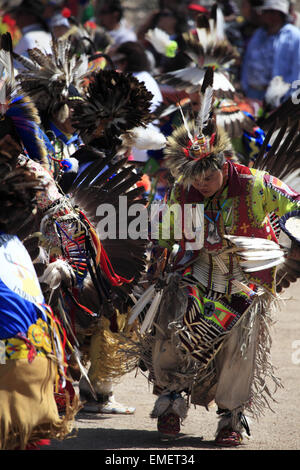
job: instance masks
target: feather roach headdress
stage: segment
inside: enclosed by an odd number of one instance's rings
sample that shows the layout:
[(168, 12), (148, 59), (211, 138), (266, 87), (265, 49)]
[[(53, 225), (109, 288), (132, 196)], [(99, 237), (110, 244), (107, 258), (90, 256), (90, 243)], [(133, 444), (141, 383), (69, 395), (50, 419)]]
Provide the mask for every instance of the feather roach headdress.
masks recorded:
[(230, 139), (224, 130), (216, 125), (213, 113), (213, 101), (214, 97), (213, 90), (213, 68), (208, 68), (206, 72), (201, 90), (202, 101), (201, 107), (195, 120), (191, 121), (187, 121), (182, 113), (183, 125), (176, 129), (168, 139), (164, 152), (166, 165), (176, 179), (181, 177), (182, 184), (187, 185), (191, 183), (195, 176), (202, 173), (211, 168), (220, 169), (220, 161), (222, 162), (226, 156), (232, 155), (233, 152), (231, 146)]
[(203, 15), (198, 16), (196, 29), (185, 33), (181, 36), (175, 46), (168, 34), (156, 28), (147, 33), (147, 38), (156, 50), (169, 56), (171, 50), (176, 55), (179, 51), (185, 53), (190, 60), (190, 65), (185, 68), (158, 75), (156, 79), (162, 84), (168, 85), (179, 91), (183, 90), (190, 94), (199, 92), (208, 66), (214, 67), (214, 81), (213, 86), (216, 106), (215, 113), (217, 124), (223, 127), (231, 138), (241, 137), (244, 131), (252, 132), (254, 126), (252, 121), (240, 108), (235, 99), (235, 87), (229, 77), (229, 73), (232, 67), (236, 63), (239, 56), (237, 51), (228, 40), (224, 32), (224, 21), (219, 7), (212, 11), (212, 15), (209, 19)]
[(79, 57), (73, 52), (70, 41), (57, 39), (52, 37), (52, 54), (47, 54), (36, 48), (28, 50), (29, 58), (14, 54), (15, 59), (23, 65), (24, 69), (18, 74), (17, 79), (21, 85), (23, 90), (30, 96), (35, 103), (40, 113), (50, 115), (53, 113), (58, 113), (58, 119), (63, 122), (69, 117), (69, 109), (66, 102), (75, 99), (79, 99), (82, 88), (83, 81), (87, 73), (88, 67), (88, 60), (87, 56), (83, 54)]
[(118, 140), (119, 136), (125, 133), (129, 130), (141, 126), (146, 126), (153, 118), (150, 112), (152, 94), (146, 88), (144, 84), (138, 81), (135, 77), (130, 74), (119, 73), (113, 70), (103, 70), (93, 75), (90, 82), (87, 92), (81, 103), (74, 103), (74, 111), (72, 117), (72, 124), (79, 132), (85, 143), (90, 143), (98, 139), (104, 139), (111, 147)]
[(1, 36), (0, 53), (0, 77), (3, 77), (1, 82), (0, 101), (1, 101), (0, 108), (1, 119), (0, 124), (0, 136), (1, 138), (8, 134), (13, 136), (25, 149), (29, 157), (47, 166), (47, 150), (44, 139), (44, 135), (40, 127), (40, 119), (37, 109), (32, 101), (20, 88), (15, 82), (13, 69), (12, 46), (12, 41), (9, 32)]
[[(218, 7), (210, 19), (203, 15), (198, 17), (198, 22), (196, 30), (185, 33), (179, 38), (176, 53), (180, 51), (185, 53), (190, 59), (191, 63), (188, 67), (159, 75), (155, 78), (162, 84), (170, 85), (178, 90), (184, 90), (190, 93), (196, 92), (202, 84), (207, 67), (211, 66), (215, 69), (214, 83), (213, 87), (215, 92), (215, 96), (219, 98), (232, 97), (235, 89), (228, 77), (226, 73), (237, 60), (239, 55), (235, 48), (232, 46), (225, 36), (221, 13)], [(162, 37), (160, 30), (153, 30), (147, 37), (154, 47), (157, 47), (157, 36)], [(164, 46), (167, 51), (172, 43), (168, 39)], [(158, 49), (162, 50), (161, 43)]]

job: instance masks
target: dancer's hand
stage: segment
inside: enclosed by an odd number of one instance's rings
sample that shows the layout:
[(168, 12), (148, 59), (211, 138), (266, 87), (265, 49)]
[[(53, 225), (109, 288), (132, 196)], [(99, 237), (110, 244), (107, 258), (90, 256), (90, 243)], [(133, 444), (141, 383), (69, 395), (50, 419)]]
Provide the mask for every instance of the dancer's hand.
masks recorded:
[(287, 257), (288, 259), (292, 259), (296, 261), (300, 261), (300, 245), (295, 243), (292, 243), (291, 249), (290, 249), (288, 254)]

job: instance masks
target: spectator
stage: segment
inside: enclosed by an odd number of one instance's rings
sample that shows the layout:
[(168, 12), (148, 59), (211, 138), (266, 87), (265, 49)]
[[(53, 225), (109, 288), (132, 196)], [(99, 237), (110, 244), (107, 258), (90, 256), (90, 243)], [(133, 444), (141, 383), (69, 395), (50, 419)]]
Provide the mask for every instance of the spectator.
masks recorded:
[(67, 18), (63, 16), (62, 11), (65, 1), (63, 0), (51, 0), (47, 2), (47, 4), (43, 16), (49, 28), (52, 33), (56, 38), (60, 37), (67, 32), (70, 28), (70, 24)]
[[(273, 78), (277, 76), (281, 76), (284, 82), (291, 84), (300, 78), (300, 32), (298, 28), (291, 24), (287, 23), (289, 11), (289, 5), (288, 0), (266, 0), (261, 9), (261, 27), (256, 30), (253, 35), (248, 44), (242, 67), (242, 87), (247, 97), (254, 99), (263, 100), (265, 96), (268, 86)], [(289, 92), (283, 97), (283, 101), (287, 98), (292, 91), (292, 87)]]
[(217, 2), (221, 9), (223, 13), (225, 22), (231, 22), (236, 21), (236, 20), (240, 13), (239, 14), (239, 9), (237, 5), (234, 0), (218, 0), (218, 2)]
[(253, 35), (260, 25), (260, 8), (263, 4), (263, 0), (242, 0), (241, 7), (241, 13), (243, 18), (243, 22), (240, 26), (241, 33), (243, 40), (243, 53), (246, 48), (249, 41)]
[(45, 3), (40, 0), (24, 0), (19, 6), (9, 9), (8, 13), (14, 18), (18, 27), (21, 31), (22, 35), (21, 39), (15, 47), (13, 51), (20, 55), (28, 56), (27, 51), (37, 46), (42, 50), (51, 53), (51, 36), (47, 24), (43, 18), (43, 16), (45, 9)]
[[(246, 52), (247, 46), (255, 31), (261, 26), (260, 21), (260, 7), (263, 3), (263, 0), (242, 0), (241, 5), (241, 21), (237, 21), (235, 24), (235, 28), (231, 28), (231, 31), (235, 29), (236, 35), (236, 41), (232, 41), (232, 37), (230, 37), (230, 33), (228, 39), (234, 44), (238, 51), (240, 55), (239, 67), (236, 73), (236, 79), (239, 84), (241, 81), (241, 67), (243, 62), (243, 58)], [(228, 34), (228, 28), (226, 32)]]
[(191, 29), (195, 27), (198, 15), (206, 15), (208, 18), (210, 14), (210, 8), (207, 6), (209, 5), (205, 6), (201, 3), (203, 2), (198, 3), (194, 2), (189, 4), (187, 8), (188, 8), (189, 24)]
[(110, 0), (103, 3), (96, 13), (96, 21), (108, 32), (112, 39), (114, 44), (118, 45), (124, 42), (131, 41), (136, 41), (137, 38), (135, 33), (132, 28), (129, 28), (126, 24), (123, 17), (124, 11), (122, 6), (119, 0)]
[(151, 57), (154, 64), (153, 68), (155, 68), (158, 73), (169, 72), (173, 70), (184, 68), (187, 66), (190, 61), (186, 54), (178, 51), (175, 58), (167, 57), (159, 53), (145, 38), (147, 31), (157, 28), (167, 33), (171, 40), (176, 40), (180, 37), (182, 33), (186, 32), (189, 28), (187, 19), (175, 10), (165, 8), (154, 12), (138, 30), (137, 33), (138, 40), (145, 46), (147, 54)]
[(296, 26), (296, 27), (300, 28), (300, 14), (298, 10), (295, 8), (297, 8), (296, 1), (294, 0), (290, 0), (289, 13), (290, 18), (290, 22)]
[(120, 71), (124, 73), (132, 73), (139, 81), (144, 82), (145, 86), (153, 95), (151, 111), (152, 113), (158, 105), (162, 102), (162, 98), (159, 86), (156, 81), (152, 76), (150, 72), (150, 67), (147, 56), (142, 45), (138, 42), (129, 41), (122, 44), (114, 50), (114, 55), (112, 56), (112, 60)]
[(146, 32), (152, 29), (157, 28), (161, 29), (169, 34), (173, 38), (188, 30), (188, 24), (187, 17), (174, 9), (166, 8), (161, 8), (153, 11), (143, 24), (138, 28), (137, 35), (139, 41), (144, 41)]

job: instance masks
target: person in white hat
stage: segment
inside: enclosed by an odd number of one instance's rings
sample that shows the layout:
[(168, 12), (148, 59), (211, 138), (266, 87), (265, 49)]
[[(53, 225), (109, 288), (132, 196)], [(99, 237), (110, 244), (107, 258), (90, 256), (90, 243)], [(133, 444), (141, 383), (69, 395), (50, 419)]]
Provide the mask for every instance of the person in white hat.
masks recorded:
[(260, 100), (263, 100), (267, 91), (269, 84), (274, 77), (281, 76), (284, 82), (290, 85), (290, 89), (282, 98), (282, 102), (288, 97), (293, 90), (292, 85), (294, 81), (300, 79), (300, 30), (296, 27), (288, 22), (289, 8), (289, 4), (288, 0), (266, 0), (261, 8), (261, 27), (256, 30), (249, 42), (246, 51), (242, 67), (242, 75), (241, 82), (243, 90), (247, 97)]

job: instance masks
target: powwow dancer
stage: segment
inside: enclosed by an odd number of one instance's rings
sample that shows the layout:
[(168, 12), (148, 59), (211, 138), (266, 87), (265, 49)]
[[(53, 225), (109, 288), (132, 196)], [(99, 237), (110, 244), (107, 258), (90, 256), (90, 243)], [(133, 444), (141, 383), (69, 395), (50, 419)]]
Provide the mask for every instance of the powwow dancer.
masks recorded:
[[(82, 374), (86, 375), (79, 359), (78, 348), (83, 349), (86, 338), (90, 339), (92, 354), (90, 371), (97, 369), (95, 363), (104, 364), (100, 357), (103, 352), (114, 363), (111, 368), (115, 375), (122, 375), (128, 366), (119, 350), (118, 335), (124, 328), (130, 292), (144, 267), (144, 254), (146, 241), (112, 241), (110, 248), (106, 252), (107, 242), (101, 242), (95, 228), (98, 221), (96, 214), (98, 205), (108, 203), (116, 207), (120, 195), (126, 196), (129, 208), (142, 191), (138, 190), (129, 191), (140, 178), (129, 168), (122, 172), (125, 159), (113, 161), (114, 153), (107, 156), (97, 150), (81, 148), (81, 154), (89, 153), (95, 163), (79, 175), (66, 197), (59, 189), (51, 175), (51, 165), (48, 165), (47, 152), (42, 153), (44, 157), (43, 165), (25, 157), (26, 165), (34, 172), (47, 180), (47, 188), (37, 202), (36, 226), (28, 238), (29, 243), (38, 240), (38, 251), (34, 258), (34, 265), (39, 271), (39, 277), (45, 297), (64, 325), (69, 335), (69, 339), (76, 350), (74, 355)], [(124, 77), (122, 83), (126, 93), (125, 106), (134, 107), (136, 111), (134, 118), (122, 125), (122, 132), (126, 132), (136, 125), (140, 125), (149, 115), (150, 96), (139, 82)], [(115, 84), (117, 89), (122, 77), (117, 73)], [(58, 397), (60, 409), (64, 407), (64, 397)], [(105, 406), (103, 396), (96, 410)], [(114, 401), (110, 393), (106, 393), (106, 401)], [(88, 391), (94, 391), (87, 376)], [(128, 257), (131, 253), (133, 261), (128, 265)], [(40, 146), (45, 150), (44, 140), (40, 140)], [(103, 124), (97, 121), (97, 125), (103, 130)], [(115, 274), (117, 269), (122, 271), (123, 275)], [(112, 82), (114, 77), (109, 75), (108, 80)], [(123, 284), (130, 284), (128, 291)], [(120, 412), (128, 412), (126, 408)], [(43, 87), (46, 80), (44, 76)], [(104, 341), (106, 349), (102, 346)]]
[(84, 91), (83, 85), (88, 73), (88, 58), (86, 54), (77, 55), (72, 46), (71, 40), (55, 39), (53, 36), (51, 44), (51, 53), (47, 54), (37, 47), (28, 50), (26, 57), (19, 54), (14, 54), (15, 60), (23, 66), (16, 79), (26, 94), (31, 98), (39, 112), (43, 128), (46, 135), (45, 140), (47, 144), (49, 153), (49, 166), (55, 180), (60, 184), (65, 186), (65, 181), (73, 178), (68, 176), (71, 172), (74, 179), (78, 169), (78, 161), (72, 156), (82, 143), (71, 124), (70, 117), (74, 100), (80, 100), (81, 95)]
[[(127, 77), (112, 71), (103, 71), (93, 77), (95, 81), (94, 87), (100, 86), (96, 99), (94, 94), (91, 101), (83, 96), (79, 104), (74, 103), (74, 114), (71, 121), (75, 123), (80, 112), (81, 131), (83, 118), (93, 119), (92, 125), (87, 119), (91, 134), (95, 131), (97, 137), (106, 141), (111, 137), (110, 146), (104, 145), (105, 154), (89, 143), (89, 147), (83, 146), (73, 156), (85, 161), (91, 158), (93, 164), (81, 170), (65, 197), (53, 181), (49, 185), (49, 190), (39, 205), (40, 229), (43, 236), (41, 246), (48, 254), (48, 266), (40, 280), (44, 287), (52, 307), (64, 320), (66, 328), (73, 336), (72, 341), (82, 351), (88, 348), (88, 353), (83, 355), (91, 362), (88, 378), (81, 367), (80, 372), (84, 375), (80, 384), (82, 400), (91, 399), (89, 409), (104, 413), (132, 413), (134, 409), (115, 402), (112, 390), (113, 382), (128, 370), (129, 365), (119, 348), (119, 334), (125, 335), (127, 305), (132, 303), (129, 294), (144, 267), (144, 259), (146, 240), (100, 241), (96, 228), (99, 219), (96, 215), (98, 206), (108, 203), (117, 208), (119, 195), (127, 196), (128, 208), (143, 191), (136, 189), (131, 190), (139, 179), (138, 175), (134, 174), (131, 167), (122, 169), (127, 160), (120, 155), (115, 159), (116, 142), (120, 143), (119, 135), (126, 136), (134, 143), (135, 139), (131, 134), (137, 126), (142, 126), (151, 118), (149, 110), (151, 94), (146, 91), (145, 87), (132, 77)], [(28, 81), (27, 86), (28, 92), (39, 94), (39, 82), (32, 76), (33, 88)], [(40, 172), (40, 168), (34, 163), (35, 171)], [(99, 388), (99, 378), (102, 374), (100, 392)], [(128, 256), (133, 257), (128, 265)], [(100, 100), (107, 100), (105, 104)]]
[(36, 207), (36, 194), (44, 191), (46, 182), (38, 177), (25, 165), (20, 165), (18, 153), (9, 154), (1, 150), (0, 163), (1, 197), (2, 205), (0, 221), (0, 257), (1, 261), (0, 282), (0, 348), (1, 352), (0, 369), (0, 450), (33, 449), (45, 444), (52, 438), (63, 439), (72, 431), (74, 417), (78, 409), (78, 400), (74, 400), (72, 406), (67, 405), (64, 418), (59, 416), (54, 394), (60, 380), (66, 383), (66, 361), (63, 343), (63, 329), (45, 302), (35, 270), (28, 252), (16, 234), (19, 228), (34, 218), (33, 214)]
[[(195, 121), (186, 122), (168, 138), (165, 150), (165, 163), (176, 180), (168, 201), (171, 207), (175, 204), (173, 219), (163, 216), (159, 242), (162, 253), (155, 274), (149, 274), (150, 286), (132, 310), (129, 323), (144, 312), (146, 303), (152, 302), (141, 324), (141, 338), (137, 346), (142, 360), (149, 371), (149, 379), (154, 385), (154, 393), (159, 395), (151, 414), (157, 421), (160, 433), (174, 436), (180, 432), (180, 421), (186, 417), (189, 399), (192, 404), (208, 407), (213, 400), (218, 408), (219, 423), (215, 443), (221, 446), (238, 446), (242, 441), (243, 427), (250, 434), (249, 423), (244, 413), (250, 413), (257, 418), (273, 397), (269, 382), (279, 387), (280, 381), (275, 377), (270, 358), (270, 340), (269, 327), (277, 300), (277, 292), (299, 278), (299, 240), (289, 232), (289, 236), (293, 241), (289, 259), (285, 255), (289, 250), (279, 243), (280, 226), (288, 233), (285, 222), (300, 214), (300, 195), (282, 181), (267, 172), (237, 164), (226, 158), (232, 153), (230, 141), (223, 130), (216, 126), (212, 115), (213, 89), (212, 85), (213, 75), (212, 69), (208, 67), (202, 87), (202, 106)], [(274, 170), (285, 177), (296, 163), (299, 140), (295, 127), (282, 142), (284, 129), (266, 156), (265, 151), (270, 135), (268, 135), (257, 164)], [(204, 208), (203, 237), (196, 237), (197, 229), (193, 229), (183, 208), (188, 204)], [(171, 224), (169, 237), (163, 236), (170, 220)], [(184, 227), (184, 231), (176, 234), (176, 226)]]
[[(158, 132), (148, 131), (145, 125), (153, 119), (150, 113), (151, 93), (146, 90), (145, 86), (130, 74), (119, 73), (113, 70), (104, 70), (90, 77), (89, 87), (81, 102), (74, 103), (74, 110), (72, 116), (72, 124), (86, 145), (75, 154), (81, 164), (79, 171), (79, 175), (73, 184), (80, 189), (88, 173), (91, 180), (97, 176), (104, 182), (107, 173), (113, 175), (113, 165), (105, 170), (105, 162), (115, 162), (115, 180), (120, 182), (120, 187), (125, 193), (112, 193), (103, 202), (117, 203), (118, 194), (128, 196), (128, 207), (141, 196), (143, 189), (135, 187), (141, 176), (135, 173), (126, 156), (128, 150), (132, 146), (143, 149), (152, 148), (155, 143), (160, 148), (165, 144), (165, 140)], [(86, 410), (106, 413), (133, 414), (134, 408), (116, 402), (114, 398), (114, 386), (131, 366), (126, 353), (120, 356), (119, 352), (130, 345), (130, 341), (122, 346), (122, 337), (118, 340), (113, 325), (102, 321), (102, 327), (91, 337), (89, 353), (91, 364), (88, 375), (97, 396), (97, 401), (93, 397), (84, 376), (80, 382), (80, 393), (82, 398), (87, 400)], [(134, 281), (123, 288), (126, 301), (122, 310), (123, 325), (127, 325), (127, 314), (132, 302), (126, 294), (126, 290), (132, 291), (145, 268), (145, 258), (147, 243), (147, 233), (142, 240), (105, 240), (103, 244), (115, 269), (124, 277)], [(92, 201), (87, 199), (86, 207), (96, 221), (95, 212), (101, 200), (101, 195)], [(103, 166), (97, 168), (97, 161), (101, 163), (101, 151), (102, 153)], [(126, 194), (123, 178), (129, 182)], [(117, 216), (119, 220), (119, 209), (116, 204)], [(128, 215), (128, 224), (132, 220)], [(114, 182), (114, 176), (110, 181)]]
[[(64, 411), (66, 416), (59, 432), (59, 421), (56, 407), (53, 397), (60, 387), (68, 389), (69, 380), (66, 360), (67, 350), (72, 351), (71, 345), (65, 342), (65, 332), (53, 315), (49, 306), (45, 304), (45, 300), (36, 275), (41, 275), (45, 267), (44, 262), (32, 264), (32, 260), (39, 259), (41, 250), (36, 233), (39, 229), (38, 208), (53, 181), (49, 172), (47, 152), (44, 142), (44, 135), (41, 129), (38, 112), (31, 100), (14, 81), (12, 61), (12, 45), (10, 35), (6, 34), (1, 37), (1, 48), (0, 55), (2, 84), (0, 144), (3, 164), (3, 224), (10, 228), (8, 233), (13, 235), (7, 245), (3, 242), (3, 256), (13, 259), (15, 267), (8, 265), (1, 278), (10, 281), (7, 286), (3, 285), (3, 314), (5, 341), (9, 338), (7, 332), (20, 334), (28, 347), (30, 363), (36, 354), (35, 346), (44, 360), (39, 359), (41, 371), (40, 376), (33, 365), (27, 372), (24, 366), (24, 376), (20, 375), (20, 382), (17, 378), (15, 387), (26, 388), (26, 374), (31, 373), (34, 386), (28, 393), (31, 403), (38, 399), (37, 392), (45, 377), (47, 390), (42, 402), (39, 416), (39, 400), (36, 404), (38, 413), (32, 417), (20, 414), (21, 407), (27, 407), (25, 397), (22, 403), (16, 400), (16, 411), (12, 410), (14, 401), (10, 402), (3, 396), (4, 415), (2, 441), (1, 445), (14, 447), (18, 445), (26, 447), (28, 440), (36, 441), (39, 434), (38, 430), (43, 422), (45, 432), (39, 435), (63, 437), (71, 430), (71, 422), (79, 408), (77, 398), (73, 396), (73, 403), (68, 398)], [(11, 280), (19, 259), (24, 259), (19, 275), (25, 279), (23, 289)], [(17, 340), (15, 347), (16, 354), (12, 354), (8, 357), (18, 360), (26, 358), (26, 349), (21, 340)], [(11, 428), (8, 420), (9, 406), (19, 428)], [(64, 348), (58, 343), (51, 353), (52, 343), (55, 338), (54, 347), (59, 338), (58, 327), (64, 337)], [(48, 365), (52, 356), (54, 363), (61, 363), (60, 369), (64, 372), (54, 376), (56, 365)], [(11, 375), (8, 384), (17, 376), (18, 368), (11, 367)], [(32, 338), (32, 333), (40, 335), (41, 345)], [(29, 271), (22, 274), (22, 268), (27, 262)], [(43, 373), (51, 367), (52, 371), (49, 377)], [(57, 433), (50, 433), (54, 423), (57, 428)], [(11, 288), (16, 295), (15, 301), (10, 293)], [(45, 411), (49, 405), (49, 414)], [(20, 311), (23, 304), (24, 312)], [(14, 337), (11, 344), (15, 344)], [(9, 390), (4, 387), (5, 393)]]

